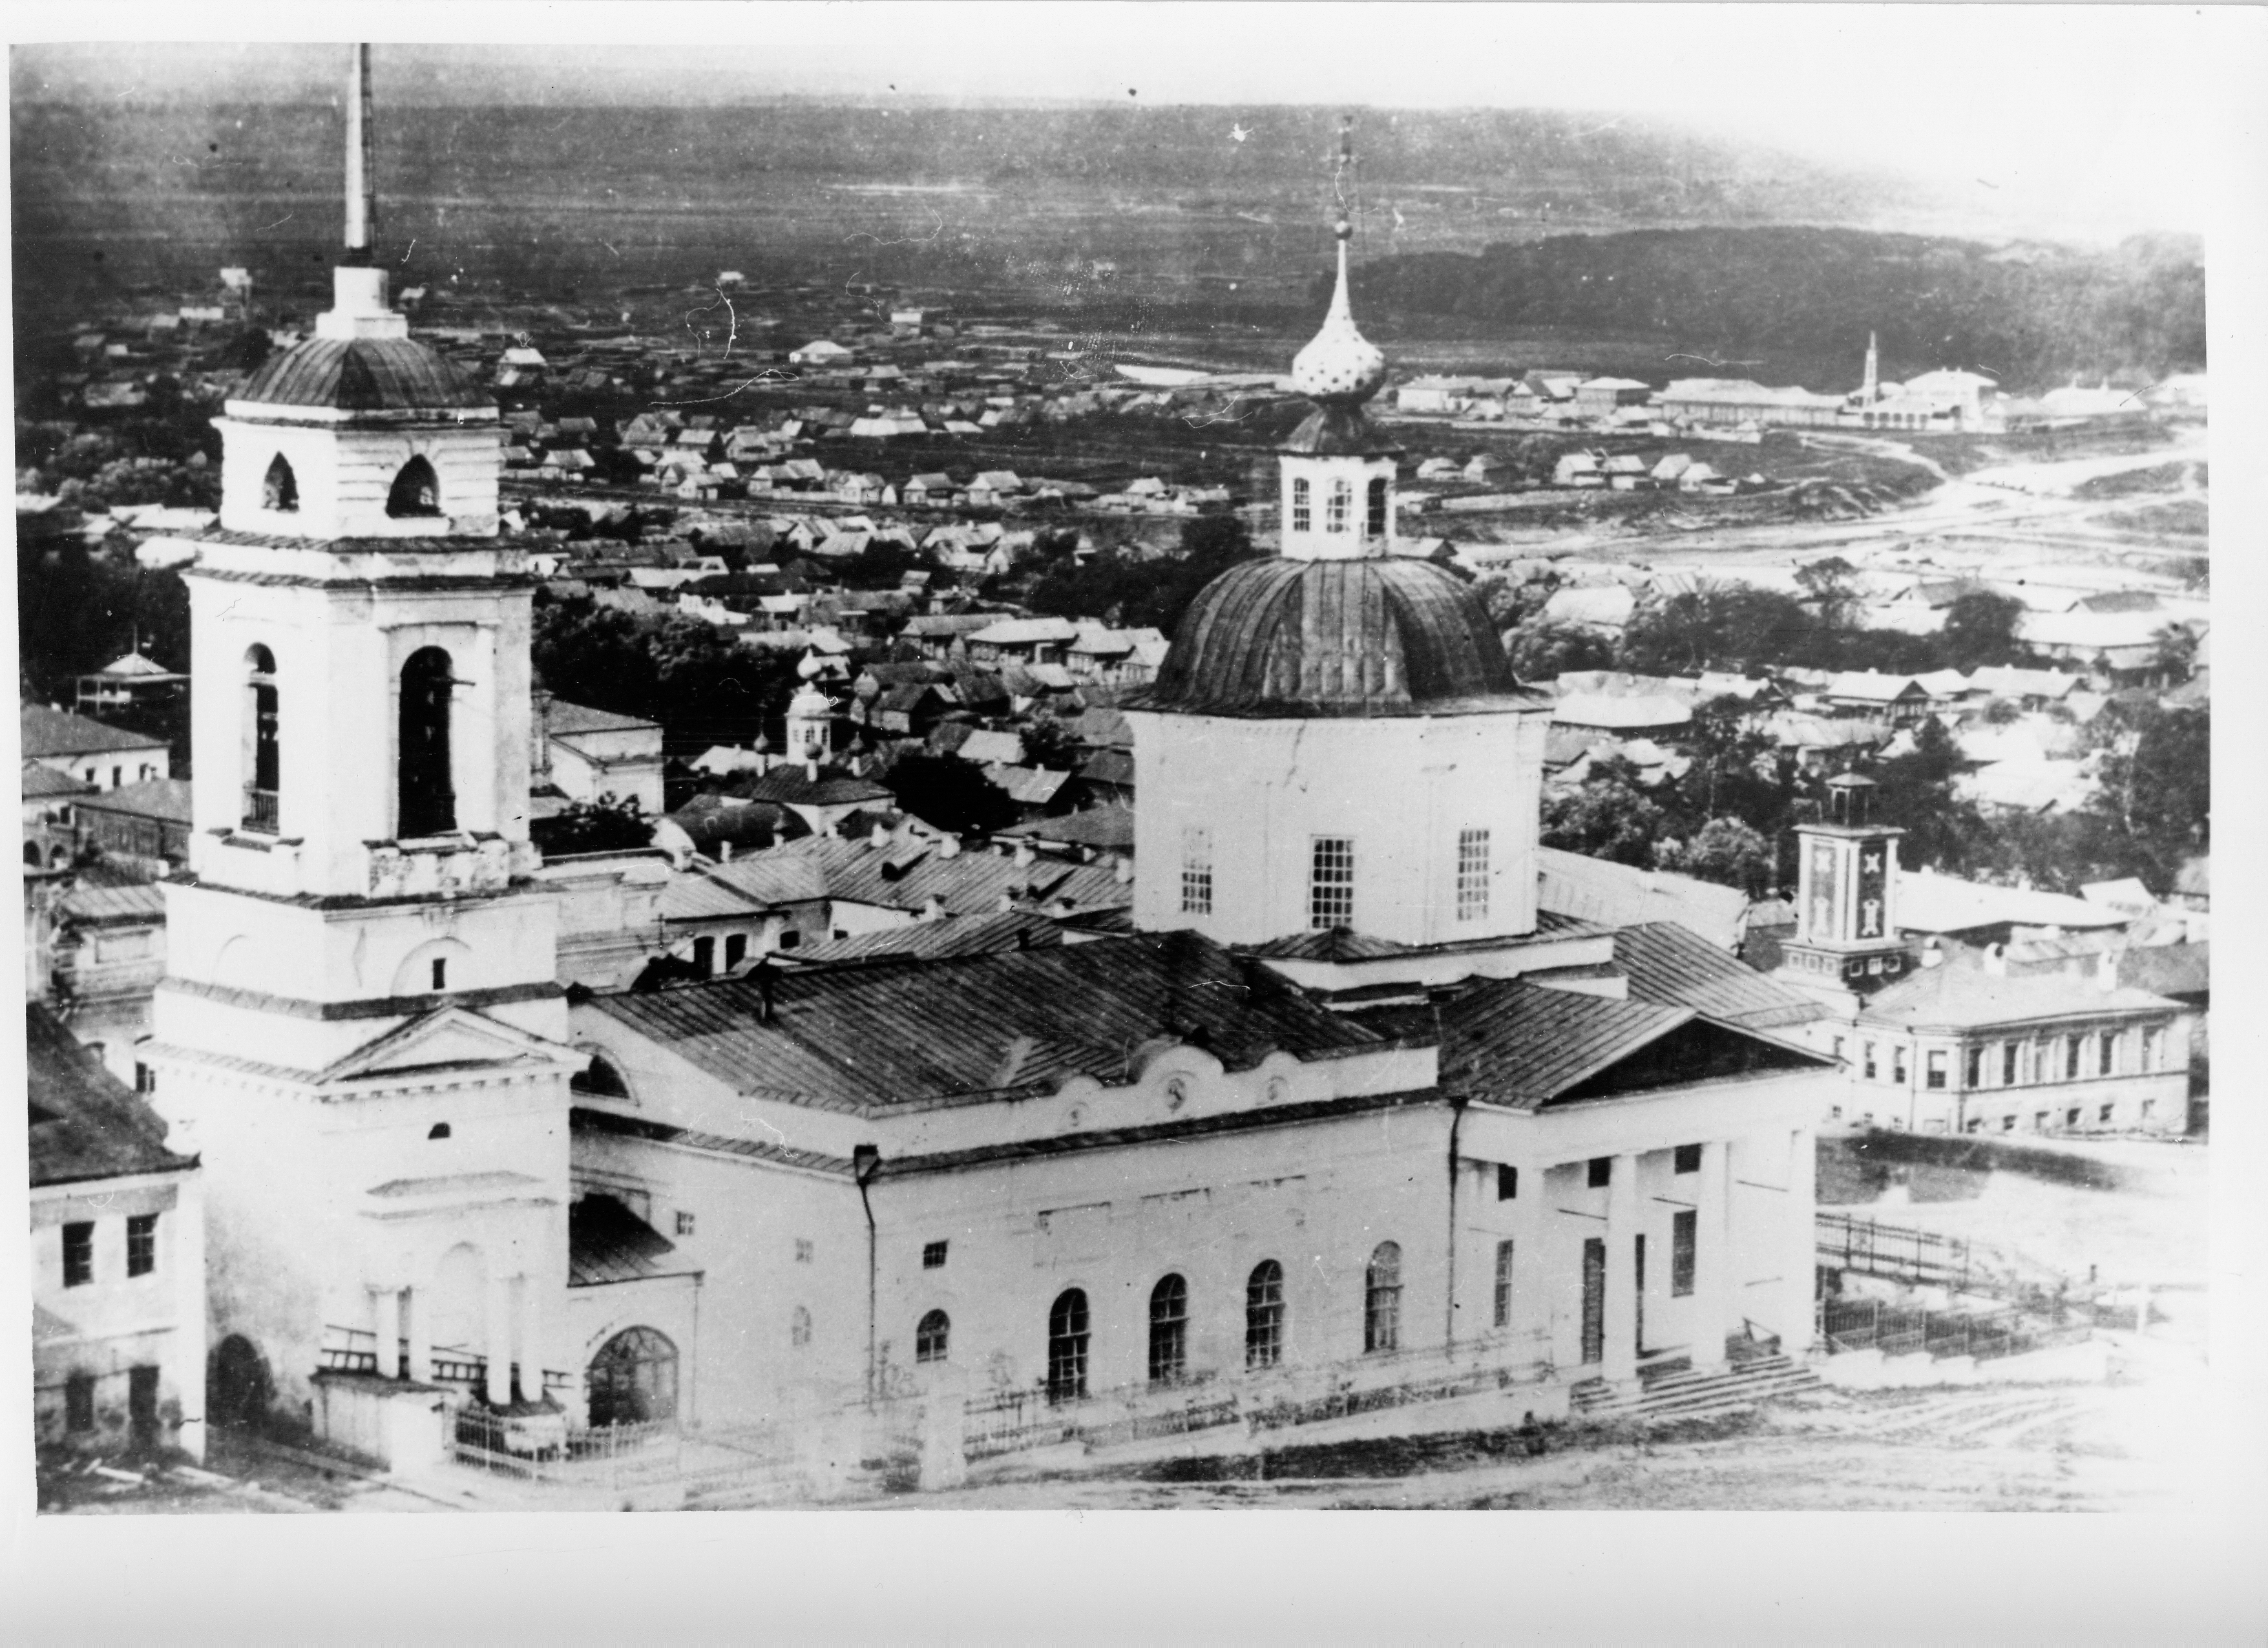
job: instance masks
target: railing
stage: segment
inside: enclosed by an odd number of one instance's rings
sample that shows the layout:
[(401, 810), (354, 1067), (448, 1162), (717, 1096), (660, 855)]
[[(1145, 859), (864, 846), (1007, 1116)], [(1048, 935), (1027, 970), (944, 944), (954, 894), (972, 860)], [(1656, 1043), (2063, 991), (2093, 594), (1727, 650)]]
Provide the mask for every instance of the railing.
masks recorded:
[(1842, 1268), (1919, 1284), (1965, 1289), (1973, 1275), (1972, 1256), (1969, 1243), (1935, 1232), (1820, 1209), (1814, 1214), (1817, 1259)]
[(1818, 1326), (1831, 1355), (1876, 1349), (1888, 1356), (1925, 1352), (1935, 1357), (1968, 1356), (1983, 1360), (2080, 1342), (2088, 1338), (2102, 1317), (2091, 1304), (2076, 1307), (2063, 1319), (2043, 1320), (2010, 1309), (1987, 1312), (1941, 1311), (1880, 1300), (1822, 1300)]
[(246, 787), (241, 827), (247, 831), (271, 835), (278, 833), (280, 812), (278, 791)]
[[(324, 1342), (318, 1349), (318, 1365), (322, 1371), (379, 1373), (377, 1341), (374, 1330), (327, 1324)], [(485, 1383), (487, 1363), (484, 1356), (463, 1348), (435, 1346), (430, 1349), (430, 1378), (433, 1382), (478, 1386)], [(395, 1366), (389, 1377), (408, 1378), (411, 1376), (410, 1350), (407, 1337), (397, 1339)], [(546, 1391), (571, 1386), (572, 1378), (567, 1374), (545, 1369), (543, 1374)], [(518, 1378), (517, 1363), (512, 1373)]]

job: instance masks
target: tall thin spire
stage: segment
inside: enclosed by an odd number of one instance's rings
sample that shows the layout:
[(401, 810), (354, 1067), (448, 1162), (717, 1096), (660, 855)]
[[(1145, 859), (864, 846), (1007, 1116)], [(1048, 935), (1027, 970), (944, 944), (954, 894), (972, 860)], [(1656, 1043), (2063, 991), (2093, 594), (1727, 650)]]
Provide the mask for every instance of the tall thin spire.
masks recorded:
[(1870, 331), (1868, 346), (1866, 353), (1861, 398), (1865, 403), (1871, 404), (1879, 400), (1879, 379), (1876, 335)]
[(368, 256), (376, 226), (372, 123), (371, 104), (369, 44), (364, 43), (352, 46), (347, 102), (347, 138), (345, 165), (345, 248), (357, 260)]

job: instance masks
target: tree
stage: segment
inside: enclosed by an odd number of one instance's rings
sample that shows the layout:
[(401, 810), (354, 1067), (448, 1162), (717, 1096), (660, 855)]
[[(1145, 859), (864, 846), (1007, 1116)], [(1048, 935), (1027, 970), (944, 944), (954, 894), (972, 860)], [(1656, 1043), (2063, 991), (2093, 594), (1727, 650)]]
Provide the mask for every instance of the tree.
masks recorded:
[(1800, 568), (1795, 574), (1797, 583), (1818, 606), (1820, 623), (1828, 631), (1838, 631), (1846, 627), (1859, 595), (1850, 580), (1858, 570), (1840, 556), (1830, 556)]
[(1636, 766), (1618, 756), (1595, 762), (1583, 785), (1547, 799), (1543, 806), (1542, 840), (1547, 846), (1616, 862), (1651, 868), (1666, 820), (1663, 811), (1638, 784)]
[(2157, 629), (2153, 637), (2155, 648), (2154, 666), (2165, 684), (2174, 685), (2188, 681), (2193, 674), (2198, 642), (2196, 633), (2183, 624), (2170, 624)]
[(1522, 681), (1549, 680), (1572, 671), (1613, 669), (1616, 661), (1613, 645), (1594, 632), (1551, 624), (1522, 624), (1505, 633), (1505, 645), (1514, 675)]
[(1751, 666), (1778, 665), (1811, 657), (1817, 652), (1818, 621), (1790, 595), (1749, 587), (1708, 586), (1639, 610), (1626, 627), (1621, 648), (1621, 668), (1640, 674), (1691, 674), (1705, 670), (1747, 671)]
[(959, 757), (915, 752), (900, 757), (883, 780), (903, 809), (936, 828), (956, 833), (990, 834), (1016, 822), (1020, 814), (1013, 800), (987, 778), (982, 769)]
[(577, 801), (552, 817), (530, 820), (530, 834), (535, 846), (547, 856), (624, 851), (647, 846), (652, 841), (652, 821), (644, 815), (636, 797), (618, 799), (608, 794), (594, 801)]
[(1879, 762), (1870, 772), (1877, 785), (1874, 814), (1879, 821), (1904, 828), (1908, 833), (1901, 846), (1901, 859), (1913, 867), (1933, 867), (1956, 873), (1966, 868), (1986, 826), (1972, 805), (1955, 799), (1952, 786), (1962, 767), (1961, 755), (1946, 728), (1933, 717), (1918, 723), (1914, 752)]
[(2026, 609), (2014, 598), (1987, 590), (1971, 590), (1955, 598), (1948, 610), (1940, 638), (1940, 654), (1945, 666), (1967, 672), (1979, 667), (2005, 665), (2016, 661), (2023, 653), (2015, 635)]
[(1759, 831), (1737, 817), (1712, 817), (1690, 840), (1675, 847), (1666, 843), (1657, 856), (1658, 867), (1720, 884), (1741, 888), (1753, 898), (1761, 896), (1776, 880), (1776, 857), (1771, 843)]
[(2168, 709), (2148, 703), (2131, 706), (2122, 703), (2107, 709), (2100, 718), (2113, 724), (2100, 735), (2115, 739), (2100, 759), (2098, 795), (2094, 808), (2156, 868), (2154, 884), (2165, 889), (2183, 860), (2210, 846), (2211, 739), (2209, 708)]

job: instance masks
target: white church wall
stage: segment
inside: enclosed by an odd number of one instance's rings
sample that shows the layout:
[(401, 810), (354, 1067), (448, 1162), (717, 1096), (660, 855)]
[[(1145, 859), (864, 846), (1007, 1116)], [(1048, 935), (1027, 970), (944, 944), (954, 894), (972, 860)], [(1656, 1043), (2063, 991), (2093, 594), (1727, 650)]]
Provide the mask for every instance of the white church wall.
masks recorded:
[[(498, 521), (497, 473), (500, 433), (492, 419), (441, 425), (341, 428), (335, 420), (276, 419), (240, 401), (230, 403), (229, 416), (215, 421), (223, 436), (221, 525), (227, 530), (310, 537), (406, 538), (497, 532)], [(385, 510), (395, 477), (413, 456), (423, 456), (436, 472), (439, 516), (389, 516)], [(299, 499), (297, 509), (281, 512), (265, 507), (265, 478), (278, 455), (291, 467)]]

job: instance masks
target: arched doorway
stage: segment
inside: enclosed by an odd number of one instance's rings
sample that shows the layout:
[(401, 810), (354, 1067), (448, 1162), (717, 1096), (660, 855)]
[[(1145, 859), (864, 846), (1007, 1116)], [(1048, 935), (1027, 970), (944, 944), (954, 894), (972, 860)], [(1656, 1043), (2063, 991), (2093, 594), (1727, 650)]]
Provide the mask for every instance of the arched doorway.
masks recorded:
[(589, 1423), (593, 1428), (674, 1420), (677, 1412), (678, 1353), (672, 1341), (651, 1327), (637, 1327), (622, 1330), (602, 1346), (588, 1367)]
[(234, 1334), (224, 1338), (210, 1354), (207, 1378), (207, 1412), (211, 1423), (232, 1429), (257, 1430), (263, 1424), (273, 1397), (273, 1386), (265, 1360), (247, 1338)]

